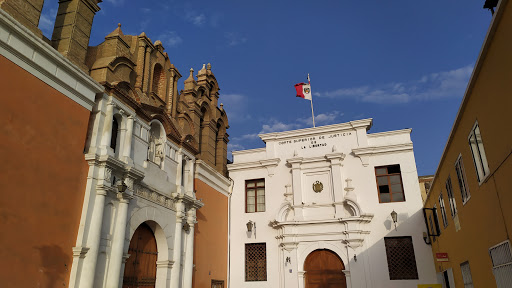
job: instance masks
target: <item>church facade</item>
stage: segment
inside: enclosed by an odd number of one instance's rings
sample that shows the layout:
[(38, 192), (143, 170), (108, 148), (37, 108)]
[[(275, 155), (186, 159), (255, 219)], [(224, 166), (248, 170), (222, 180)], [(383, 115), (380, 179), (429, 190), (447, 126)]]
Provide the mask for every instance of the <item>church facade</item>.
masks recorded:
[(340, 287), (415, 287), (419, 284), (437, 284), (430, 247), (423, 241), (424, 224), (422, 210), (422, 203), (409, 129), (368, 134), (373, 120), (365, 119), (340, 124), (260, 135), (265, 144), (264, 148), (233, 152), (233, 163), (227, 166), (234, 183), (231, 208), (230, 251), (230, 287), (322, 287), (329, 285)]
[[(11, 175), (5, 182), (18, 192), (7, 202), (2, 202), (0, 208), (3, 217), (19, 220), (2, 221), (1, 227), (6, 231), (18, 227), (25, 231), (42, 231), (43, 237), (22, 237), (23, 233), (2, 238), (3, 247), (0, 251), (13, 265), (0, 275), (0, 281), (8, 286), (83, 287), (207, 287), (227, 284), (227, 207), (230, 182), (227, 177), (228, 118), (223, 106), (218, 103), (220, 89), (210, 64), (205, 65), (196, 73), (191, 69), (182, 90), (178, 92), (178, 81), (182, 76), (173, 64), (160, 41), (153, 41), (145, 35), (124, 35), (120, 25), (96, 47), (88, 46), (92, 22), (100, 1), (90, 0), (60, 1), (52, 39), (46, 39), (37, 28), (43, 1), (6, 0), (0, 2), (1, 53), (2, 69), (8, 77), (4, 87), (14, 94), (3, 119), (11, 131), (31, 131), (31, 141), (15, 136), (2, 151), (9, 168), (4, 175)], [(48, 122), (30, 118), (20, 108), (36, 111), (52, 121)], [(15, 147), (21, 147), (32, 152), (21, 162)], [(30, 181), (25, 181), (11, 171), (13, 166), (30, 176)], [(194, 252), (216, 244), (217, 250)], [(24, 209), (9, 209), (22, 202), (27, 203)], [(36, 190), (31, 202), (22, 200)], [(25, 106), (15, 104), (21, 99), (26, 102)], [(36, 246), (40, 254), (31, 252)]]

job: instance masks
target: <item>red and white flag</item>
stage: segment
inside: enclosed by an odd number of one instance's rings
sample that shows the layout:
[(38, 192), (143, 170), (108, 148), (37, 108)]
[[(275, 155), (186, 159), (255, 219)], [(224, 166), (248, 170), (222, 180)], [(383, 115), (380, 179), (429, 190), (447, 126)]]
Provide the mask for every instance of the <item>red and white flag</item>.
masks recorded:
[(299, 83), (294, 85), (297, 93), (296, 96), (296, 97), (300, 97), (304, 99), (311, 100), (312, 100), (312, 97), (310, 84), (303, 83)]

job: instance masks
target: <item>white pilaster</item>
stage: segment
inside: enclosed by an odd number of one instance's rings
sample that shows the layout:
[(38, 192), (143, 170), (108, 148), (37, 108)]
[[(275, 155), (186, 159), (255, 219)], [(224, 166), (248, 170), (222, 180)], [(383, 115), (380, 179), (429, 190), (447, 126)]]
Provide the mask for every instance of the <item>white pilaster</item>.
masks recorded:
[(183, 288), (192, 288), (192, 283), (193, 261), (193, 255), (194, 249), (193, 251), (194, 239), (194, 230), (196, 214), (196, 208), (191, 208), (187, 213), (187, 222), (189, 225), (189, 231), (186, 240), (187, 241), (186, 246), (184, 266)]
[[(334, 200), (335, 203), (340, 203), (335, 205), (335, 217), (340, 218), (344, 217), (343, 206), (342, 202), (344, 197), (342, 179), (342, 174), (341, 167), (343, 166), (342, 162), (345, 156), (343, 153), (333, 153), (331, 154), (327, 154), (326, 157), (330, 162), (331, 166)], [(332, 150), (335, 150), (334, 146)]]
[(97, 189), (95, 197), (93, 212), (92, 212), (90, 224), (89, 231), (87, 238), (87, 245), (89, 250), (85, 256), (83, 267), (79, 282), (80, 287), (88, 288), (92, 288), (94, 284), (95, 273), (99, 249), (104, 207), (105, 201), (106, 191), (102, 189)]
[(295, 221), (303, 220), (303, 216), (302, 205), (303, 205), (302, 194), (301, 168), (300, 168), (303, 158), (296, 157), (286, 161), (292, 165), (292, 176), (293, 198), (293, 202), (295, 213)]
[(178, 153), (177, 162), (178, 162), (177, 169), (176, 178), (177, 194), (182, 193), (182, 186), (183, 188), (182, 181), (182, 177), (184, 177), (183, 172), (182, 174), (183, 168), (183, 156), (181, 148), (180, 148), (177, 153)]
[(118, 208), (118, 212), (115, 229), (113, 237), (112, 247), (110, 255), (110, 265), (109, 272), (107, 276), (107, 287), (112, 287), (114, 288), (119, 287), (120, 275), (124, 272), (121, 269), (123, 265), (123, 255), (127, 220), (128, 214), (128, 209), (131, 196), (124, 193), (118, 193), (118, 199), (120, 200)]
[(178, 199), (176, 203), (176, 214), (175, 239), (173, 253), (173, 258), (174, 264), (171, 271), (171, 288), (180, 288), (180, 281), (181, 268), (180, 270), (181, 264), (181, 252), (182, 246), (181, 242), (182, 238), (182, 221), (184, 204), (182, 199)]
[(131, 152), (131, 150), (133, 135), (134, 116), (130, 114), (127, 118), (126, 129), (126, 133), (124, 141), (124, 150), (122, 155), (126, 163), (132, 164), (133, 162), (130, 156)]
[(115, 104), (111, 101), (107, 104), (105, 119), (105, 120), (102, 133), (101, 146), (104, 147), (110, 147), (110, 143), (112, 134), (112, 129), (113, 113)]
[(188, 195), (193, 196), (194, 188), (194, 172), (195, 167), (194, 162), (191, 158), (187, 162), (187, 167), (188, 165), (189, 169), (187, 176), (188, 181), (187, 185), (186, 192)]

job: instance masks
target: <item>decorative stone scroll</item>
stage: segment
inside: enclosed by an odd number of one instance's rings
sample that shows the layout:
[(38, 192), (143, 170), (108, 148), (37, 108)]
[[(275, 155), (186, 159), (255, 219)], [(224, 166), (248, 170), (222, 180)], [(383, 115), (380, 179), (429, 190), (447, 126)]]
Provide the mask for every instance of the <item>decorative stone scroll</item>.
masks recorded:
[(152, 190), (149, 188), (144, 186), (138, 185), (136, 185), (135, 190), (135, 195), (154, 203), (169, 209), (175, 210), (176, 209), (175, 204), (172, 198), (169, 197)]

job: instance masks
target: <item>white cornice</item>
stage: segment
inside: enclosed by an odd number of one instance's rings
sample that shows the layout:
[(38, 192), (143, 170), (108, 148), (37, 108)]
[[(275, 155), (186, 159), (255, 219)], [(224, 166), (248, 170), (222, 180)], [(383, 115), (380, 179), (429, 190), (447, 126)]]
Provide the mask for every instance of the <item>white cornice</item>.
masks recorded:
[(352, 149), (353, 154), (360, 158), (363, 166), (369, 166), (369, 157), (374, 155), (392, 153), (400, 152), (413, 151), (413, 146), (412, 141), (408, 143), (397, 144), (389, 145), (377, 146), (373, 146), (357, 148)]
[(278, 163), (280, 162), (280, 158), (276, 158), (272, 159), (268, 159), (251, 162), (247, 162), (239, 163), (228, 164), (227, 167), (230, 172), (232, 171), (247, 170), (257, 168), (267, 168), (268, 175), (271, 177), (274, 175), (274, 168), (277, 167)]
[(400, 135), (405, 134), (410, 134), (412, 131), (411, 127), (406, 129), (397, 130), (375, 133), (367, 134), (367, 137), (370, 138), (374, 138), (386, 136)]
[(285, 140), (290, 138), (310, 136), (314, 136), (320, 134), (339, 132), (348, 130), (352, 130), (361, 127), (365, 127), (367, 131), (372, 126), (372, 119), (371, 118), (367, 119), (359, 120), (349, 122), (331, 125), (295, 130), (281, 132), (277, 132), (265, 134), (261, 134), (257, 135), (265, 142), (270, 141), (276, 141)]
[(245, 150), (233, 151), (232, 154), (236, 156), (236, 155), (247, 154), (254, 153), (265, 152), (266, 150), (266, 148), (264, 146), (263, 148), (251, 149)]
[(95, 95), (104, 91), (103, 87), (88, 75), (67, 59), (52, 47), (19, 23), (4, 11), (0, 9), (0, 54), (55, 89), (68, 97), (80, 105), (91, 111), (94, 104)]
[(227, 197), (230, 184), (229, 179), (224, 176), (201, 160), (196, 160), (195, 178), (200, 180), (220, 193), (221, 193)]

